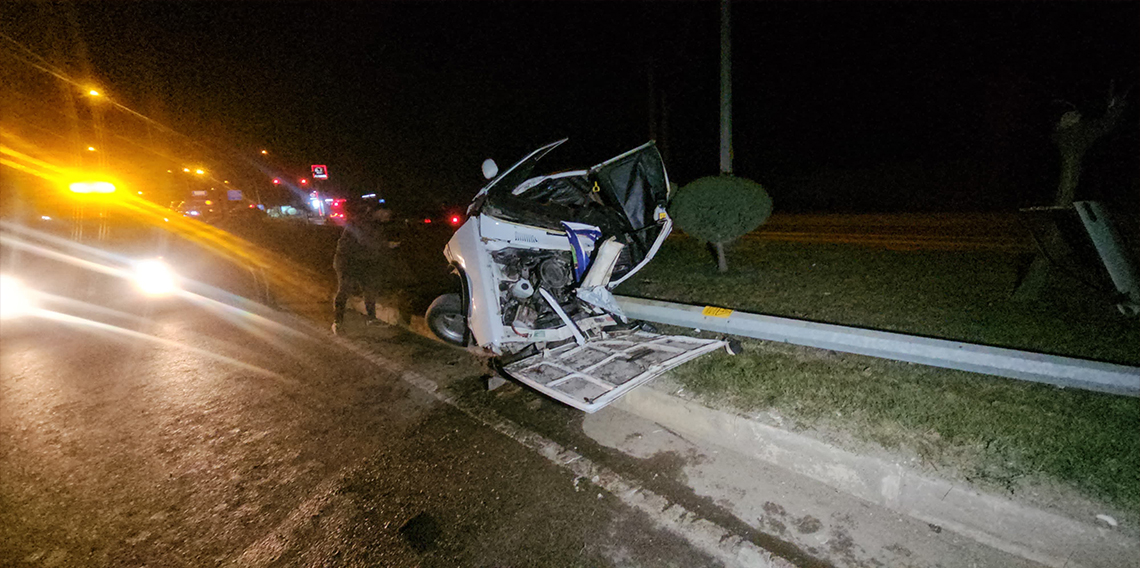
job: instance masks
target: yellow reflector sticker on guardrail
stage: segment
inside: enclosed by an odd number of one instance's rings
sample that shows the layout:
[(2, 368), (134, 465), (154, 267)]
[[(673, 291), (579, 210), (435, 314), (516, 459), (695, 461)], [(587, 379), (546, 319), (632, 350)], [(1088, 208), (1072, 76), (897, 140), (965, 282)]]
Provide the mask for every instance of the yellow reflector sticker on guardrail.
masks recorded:
[(706, 306), (702, 311), (702, 315), (706, 316), (723, 318), (727, 318), (733, 313), (733, 309), (729, 309), (711, 306)]

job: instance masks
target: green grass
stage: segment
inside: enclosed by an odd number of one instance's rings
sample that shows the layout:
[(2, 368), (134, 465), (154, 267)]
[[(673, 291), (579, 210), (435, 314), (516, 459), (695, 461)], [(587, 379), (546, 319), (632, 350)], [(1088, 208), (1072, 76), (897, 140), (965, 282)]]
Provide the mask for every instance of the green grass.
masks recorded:
[[(743, 356), (712, 355), (682, 366), (673, 374), (688, 390), (741, 409), (774, 411), (799, 425), (840, 432), (893, 449), (915, 451), (926, 465), (986, 486), (1016, 491), (1042, 478), (1062, 482), (1088, 496), (1124, 510), (1140, 510), (1140, 400), (1086, 392), (867, 357), (751, 340)], [(759, 242), (740, 242), (730, 254), (730, 274), (718, 275), (702, 246), (690, 239), (670, 239), (659, 258), (617, 292), (698, 304), (718, 305), (757, 312), (1136, 364), (1140, 342), (1135, 321), (1124, 320), (1109, 306), (1050, 300), (1039, 306), (1016, 304), (1008, 299), (1014, 282), (1012, 257), (1001, 253), (925, 252), (889, 252), (849, 246)]]
[(981, 375), (770, 343), (748, 342), (745, 353), (734, 357), (719, 353), (687, 364), (674, 372), (674, 377), (690, 391), (748, 410), (773, 410), (802, 426), (841, 430), (891, 449), (905, 448), (918, 454), (925, 464), (975, 482), (1011, 490), (1043, 476), (1070, 484), (1089, 496), (1133, 512), (1140, 504), (1140, 405), (1136, 399), (991, 378)]
[(1140, 324), (1121, 316), (1110, 302), (1061, 277), (1051, 296), (1037, 303), (1015, 302), (1009, 298), (1016, 284), (1017, 255), (1002, 252), (888, 251), (849, 245), (807, 244), (740, 240), (728, 251), (729, 273), (720, 275), (702, 244), (690, 238), (669, 239), (653, 262), (617, 290), (621, 294), (699, 304), (715, 305), (754, 312), (1129, 364), (1140, 364)]

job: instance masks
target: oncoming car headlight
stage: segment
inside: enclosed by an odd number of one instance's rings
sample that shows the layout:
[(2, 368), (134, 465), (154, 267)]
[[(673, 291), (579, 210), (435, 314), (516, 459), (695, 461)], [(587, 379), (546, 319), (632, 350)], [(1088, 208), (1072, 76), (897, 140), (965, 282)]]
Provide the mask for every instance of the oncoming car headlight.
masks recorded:
[(178, 290), (177, 276), (171, 268), (161, 259), (150, 259), (136, 263), (134, 267), (133, 278), (135, 284), (144, 294), (155, 297), (168, 295)]
[(6, 275), (0, 275), (0, 319), (11, 319), (29, 314), (34, 310), (35, 304), (32, 293), (16, 278)]

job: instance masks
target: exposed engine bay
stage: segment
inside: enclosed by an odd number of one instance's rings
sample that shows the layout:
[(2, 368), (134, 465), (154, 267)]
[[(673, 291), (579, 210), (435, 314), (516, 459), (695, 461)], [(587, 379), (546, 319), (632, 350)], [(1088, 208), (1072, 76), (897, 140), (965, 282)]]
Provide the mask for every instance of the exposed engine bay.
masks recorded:
[(492, 252), (491, 256), (501, 273), (499, 295), (503, 325), (509, 326), (520, 335), (530, 330), (555, 328), (563, 325), (561, 318), (537, 291), (541, 288), (547, 291), (571, 319), (579, 312), (578, 303), (573, 293), (573, 257), (569, 251), (540, 251), (524, 249), (507, 248), (499, 251)]

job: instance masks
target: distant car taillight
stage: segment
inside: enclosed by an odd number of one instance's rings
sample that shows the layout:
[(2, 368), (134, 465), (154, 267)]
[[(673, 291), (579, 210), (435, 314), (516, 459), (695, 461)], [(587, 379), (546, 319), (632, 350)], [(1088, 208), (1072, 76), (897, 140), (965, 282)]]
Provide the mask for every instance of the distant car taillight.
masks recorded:
[(459, 225), (461, 221), (461, 217), (457, 215), (452, 215), (449, 220), (451, 225), (455, 226)]

